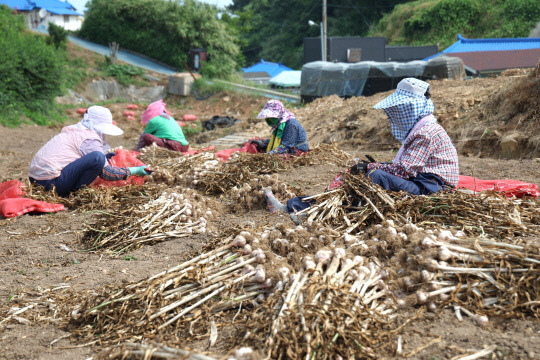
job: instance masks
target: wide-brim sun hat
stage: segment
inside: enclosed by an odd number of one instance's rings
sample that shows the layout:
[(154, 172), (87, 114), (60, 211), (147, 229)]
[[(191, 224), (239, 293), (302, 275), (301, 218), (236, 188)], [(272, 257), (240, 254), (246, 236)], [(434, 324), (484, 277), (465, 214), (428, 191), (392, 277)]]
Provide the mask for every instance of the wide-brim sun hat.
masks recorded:
[(378, 103), (373, 107), (376, 109), (384, 109), (403, 104), (410, 103), (410, 102), (418, 99), (425, 98), (425, 94), (429, 87), (428, 83), (418, 79), (414, 78), (405, 78), (399, 82), (396, 91)]
[(264, 107), (257, 116), (258, 119), (269, 118), (280, 118), (283, 112), (284, 107), (282, 103), (278, 100), (269, 100), (265, 105)]
[(120, 128), (113, 124), (112, 114), (109, 109), (101, 106), (90, 106), (85, 115), (86, 119), (91, 123), (93, 128), (102, 133), (106, 135), (117, 136), (121, 135), (125, 132)]

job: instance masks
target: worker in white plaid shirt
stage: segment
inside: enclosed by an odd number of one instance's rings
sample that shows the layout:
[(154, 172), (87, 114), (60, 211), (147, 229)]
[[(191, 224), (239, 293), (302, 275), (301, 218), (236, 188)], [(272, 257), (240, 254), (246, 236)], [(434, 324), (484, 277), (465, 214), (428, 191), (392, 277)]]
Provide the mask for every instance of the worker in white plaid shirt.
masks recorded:
[(416, 195), (424, 195), (434, 193), (446, 188), (451, 189), (456, 187), (459, 179), (459, 169), (457, 152), (449, 136), (433, 115), (434, 106), (430, 96), (428, 83), (414, 78), (406, 78), (399, 82), (395, 92), (374, 106), (377, 109), (383, 109), (389, 118), (391, 131), (395, 138), (403, 144), (392, 163), (358, 163), (350, 169), (354, 173), (364, 172), (374, 182), (388, 190), (397, 191), (404, 191)]

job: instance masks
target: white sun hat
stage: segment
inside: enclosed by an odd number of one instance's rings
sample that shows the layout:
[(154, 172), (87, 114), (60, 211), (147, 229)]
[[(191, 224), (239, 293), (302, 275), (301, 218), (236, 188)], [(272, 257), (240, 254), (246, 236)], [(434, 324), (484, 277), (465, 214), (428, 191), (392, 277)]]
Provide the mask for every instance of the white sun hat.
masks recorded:
[(411, 102), (420, 99), (425, 99), (425, 94), (428, 89), (430, 85), (426, 82), (415, 78), (405, 78), (399, 82), (396, 91), (378, 103), (373, 107), (376, 109), (386, 109), (395, 106)]
[(104, 134), (114, 136), (118, 136), (123, 134), (125, 132), (120, 128), (113, 124), (112, 114), (109, 109), (101, 106), (91, 106), (84, 115), (83, 119), (83, 123), (86, 127), (86, 123), (90, 123), (90, 127)]

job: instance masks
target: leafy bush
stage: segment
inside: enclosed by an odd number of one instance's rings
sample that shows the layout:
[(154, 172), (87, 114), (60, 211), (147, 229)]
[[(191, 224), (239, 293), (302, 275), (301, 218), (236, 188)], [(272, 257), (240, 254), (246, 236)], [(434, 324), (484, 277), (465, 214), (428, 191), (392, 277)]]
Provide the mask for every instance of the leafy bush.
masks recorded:
[(536, 0), (488, 0), (484, 1), (476, 0), (418, 0), (396, 6), (393, 11), (382, 18), (376, 28), (370, 32), (370, 36), (385, 36), (389, 45), (418, 45), (439, 44), (439, 49), (444, 49), (456, 41), (458, 33), (467, 38), (474, 38), (527, 37), (540, 17), (540, 2)]
[(228, 33), (224, 23), (217, 18), (217, 9), (213, 6), (191, 0), (184, 0), (181, 5), (177, 2), (158, 0), (92, 0), (88, 5), (88, 10), (85, 15), (85, 20), (79, 33), (80, 36), (101, 44), (107, 45), (113, 41), (119, 43), (121, 47), (138, 52), (180, 69), (184, 69), (184, 63), (189, 63), (189, 50), (193, 48), (206, 48), (210, 60), (202, 66), (201, 71), (204, 75), (215, 76), (224, 76), (234, 71), (239, 50), (235, 37)]
[(106, 76), (113, 76), (122, 84), (127, 85), (133, 83), (132, 78), (141, 76), (145, 74), (144, 70), (138, 67), (132, 65), (126, 64), (111, 64), (106, 66), (105, 70)]
[(48, 45), (53, 44), (54, 44), (57, 49), (61, 48), (65, 50), (67, 43), (67, 37), (68, 33), (63, 27), (56, 25), (53, 23), (49, 23), (48, 30), (49, 36), (47, 40)]
[(9, 126), (14, 126), (28, 120), (41, 124), (52, 122), (49, 117), (57, 118), (58, 114), (54, 102), (54, 97), (60, 94), (63, 81), (63, 54), (51, 46), (47, 45), (45, 38), (25, 31), (24, 19), (23, 15), (14, 15), (7, 6), (0, 5), (0, 65), (0, 111), (2, 115), (0, 123)]

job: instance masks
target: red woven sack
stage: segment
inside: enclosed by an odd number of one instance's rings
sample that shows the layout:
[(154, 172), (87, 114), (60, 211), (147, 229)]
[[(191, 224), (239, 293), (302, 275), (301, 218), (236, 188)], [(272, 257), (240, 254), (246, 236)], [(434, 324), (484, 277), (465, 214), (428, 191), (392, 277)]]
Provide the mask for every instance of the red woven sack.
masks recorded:
[(60, 204), (56, 204), (48, 203), (27, 198), (13, 198), (0, 201), (0, 214), (7, 218), (10, 218), (22, 215), (31, 212), (54, 212), (58, 211), (65, 210), (64, 205)]
[[(110, 165), (118, 167), (133, 167), (137, 166), (146, 165), (136, 157), (139, 153), (135, 151), (130, 151), (123, 149), (118, 149), (115, 151), (117, 155), (116, 155), (109, 160)], [(123, 186), (131, 184), (142, 185), (144, 182), (144, 177), (132, 175), (125, 180), (111, 181), (107, 181), (100, 178), (99, 177), (90, 184), (90, 187), (96, 187), (103, 186), (108, 187), (117, 186)]]
[(184, 116), (183, 114), (182, 120), (185, 121), (193, 121), (197, 120), (197, 116), (192, 114), (185, 114)]
[(11, 198), (17, 198), (25, 196), (24, 188), (24, 184), (16, 180), (10, 180), (0, 184), (0, 201)]
[(16, 180), (10, 180), (0, 184), (0, 215), (9, 218), (18, 216), (30, 212), (54, 212), (66, 209), (62, 204), (55, 204), (38, 201), (32, 199), (24, 198), (25, 194), (24, 190), (24, 184)]
[(250, 153), (254, 154), (258, 153), (258, 152), (255, 145), (254, 145), (249, 141), (245, 143), (245, 144), (242, 148), (238, 148), (219, 150), (221, 151), (216, 152), (216, 158), (218, 158), (222, 160), (223, 161), (227, 161), (233, 153), (237, 152)]

